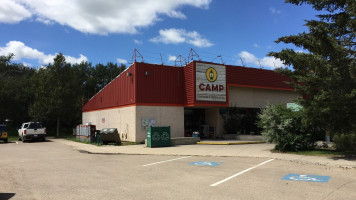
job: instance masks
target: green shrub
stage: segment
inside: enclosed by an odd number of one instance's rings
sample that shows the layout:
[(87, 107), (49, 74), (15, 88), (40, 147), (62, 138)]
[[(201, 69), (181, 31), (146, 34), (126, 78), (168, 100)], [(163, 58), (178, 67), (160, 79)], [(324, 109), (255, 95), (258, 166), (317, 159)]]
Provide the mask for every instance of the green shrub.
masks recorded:
[(294, 151), (309, 150), (315, 148), (315, 143), (318, 137), (317, 132), (311, 127), (306, 124), (303, 120), (303, 111), (294, 112), (280, 105), (268, 105), (258, 116), (259, 120), (258, 125), (262, 130), (262, 134), (265, 140), (270, 143), (276, 143), (275, 149), (282, 151)]
[(348, 133), (341, 133), (334, 135), (333, 140), (335, 144), (336, 149), (340, 151), (349, 151), (356, 152), (356, 133), (354, 132), (350, 132)]

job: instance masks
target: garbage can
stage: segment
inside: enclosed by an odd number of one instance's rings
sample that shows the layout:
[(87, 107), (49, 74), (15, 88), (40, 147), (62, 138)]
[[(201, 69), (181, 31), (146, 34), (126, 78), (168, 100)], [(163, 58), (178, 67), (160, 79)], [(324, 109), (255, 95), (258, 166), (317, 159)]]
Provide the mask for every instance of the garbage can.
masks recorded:
[(90, 143), (95, 143), (96, 141), (96, 136), (97, 135), (94, 134), (90, 135), (89, 140)]
[(100, 131), (100, 138), (103, 144), (105, 144), (112, 143), (121, 144), (121, 141), (120, 136), (116, 128), (105, 128)]
[(168, 147), (171, 145), (170, 136), (170, 126), (164, 126), (166, 127), (160, 126), (161, 127), (155, 126), (150, 126), (147, 132), (147, 147)]
[(95, 133), (95, 143), (98, 144), (102, 144), (101, 138), (100, 134), (101, 130), (96, 130)]

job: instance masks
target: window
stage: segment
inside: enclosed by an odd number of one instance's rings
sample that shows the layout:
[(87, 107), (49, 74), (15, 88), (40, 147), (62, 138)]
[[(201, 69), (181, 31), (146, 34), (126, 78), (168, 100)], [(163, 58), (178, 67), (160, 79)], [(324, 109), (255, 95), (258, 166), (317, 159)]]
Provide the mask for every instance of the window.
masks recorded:
[(34, 123), (30, 123), (29, 128), (31, 129), (35, 129), (42, 128), (42, 124), (38, 122), (32, 122)]

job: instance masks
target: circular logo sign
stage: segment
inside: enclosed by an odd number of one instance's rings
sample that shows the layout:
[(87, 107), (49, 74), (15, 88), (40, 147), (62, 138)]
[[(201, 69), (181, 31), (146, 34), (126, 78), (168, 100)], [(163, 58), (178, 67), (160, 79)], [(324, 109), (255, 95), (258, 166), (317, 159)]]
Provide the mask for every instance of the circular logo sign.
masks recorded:
[(155, 132), (152, 134), (152, 140), (160, 140), (160, 136), (159, 133)]
[(211, 67), (207, 69), (206, 72), (206, 76), (207, 80), (211, 82), (215, 82), (217, 78), (217, 71), (213, 68)]

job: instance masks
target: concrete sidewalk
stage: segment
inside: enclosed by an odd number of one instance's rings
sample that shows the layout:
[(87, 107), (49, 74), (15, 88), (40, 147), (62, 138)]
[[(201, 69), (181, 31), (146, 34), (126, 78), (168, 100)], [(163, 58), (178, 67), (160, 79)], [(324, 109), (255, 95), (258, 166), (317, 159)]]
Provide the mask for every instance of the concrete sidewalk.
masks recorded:
[(270, 151), (274, 148), (274, 144), (269, 144), (265, 143), (255, 144), (231, 145), (184, 145), (168, 147), (154, 148), (149, 148), (144, 145), (112, 146), (108, 145), (100, 146), (75, 142), (63, 139), (50, 139), (51, 141), (71, 146), (76, 150), (84, 151), (89, 153), (98, 154), (121, 154), (144, 155), (163, 155), (186, 156), (201, 156), (242, 157), (265, 158), (269, 158), (307, 164), (313, 164), (327, 166), (356, 169), (356, 160), (349, 160), (345, 158), (300, 155), (279, 153), (273, 153)]

